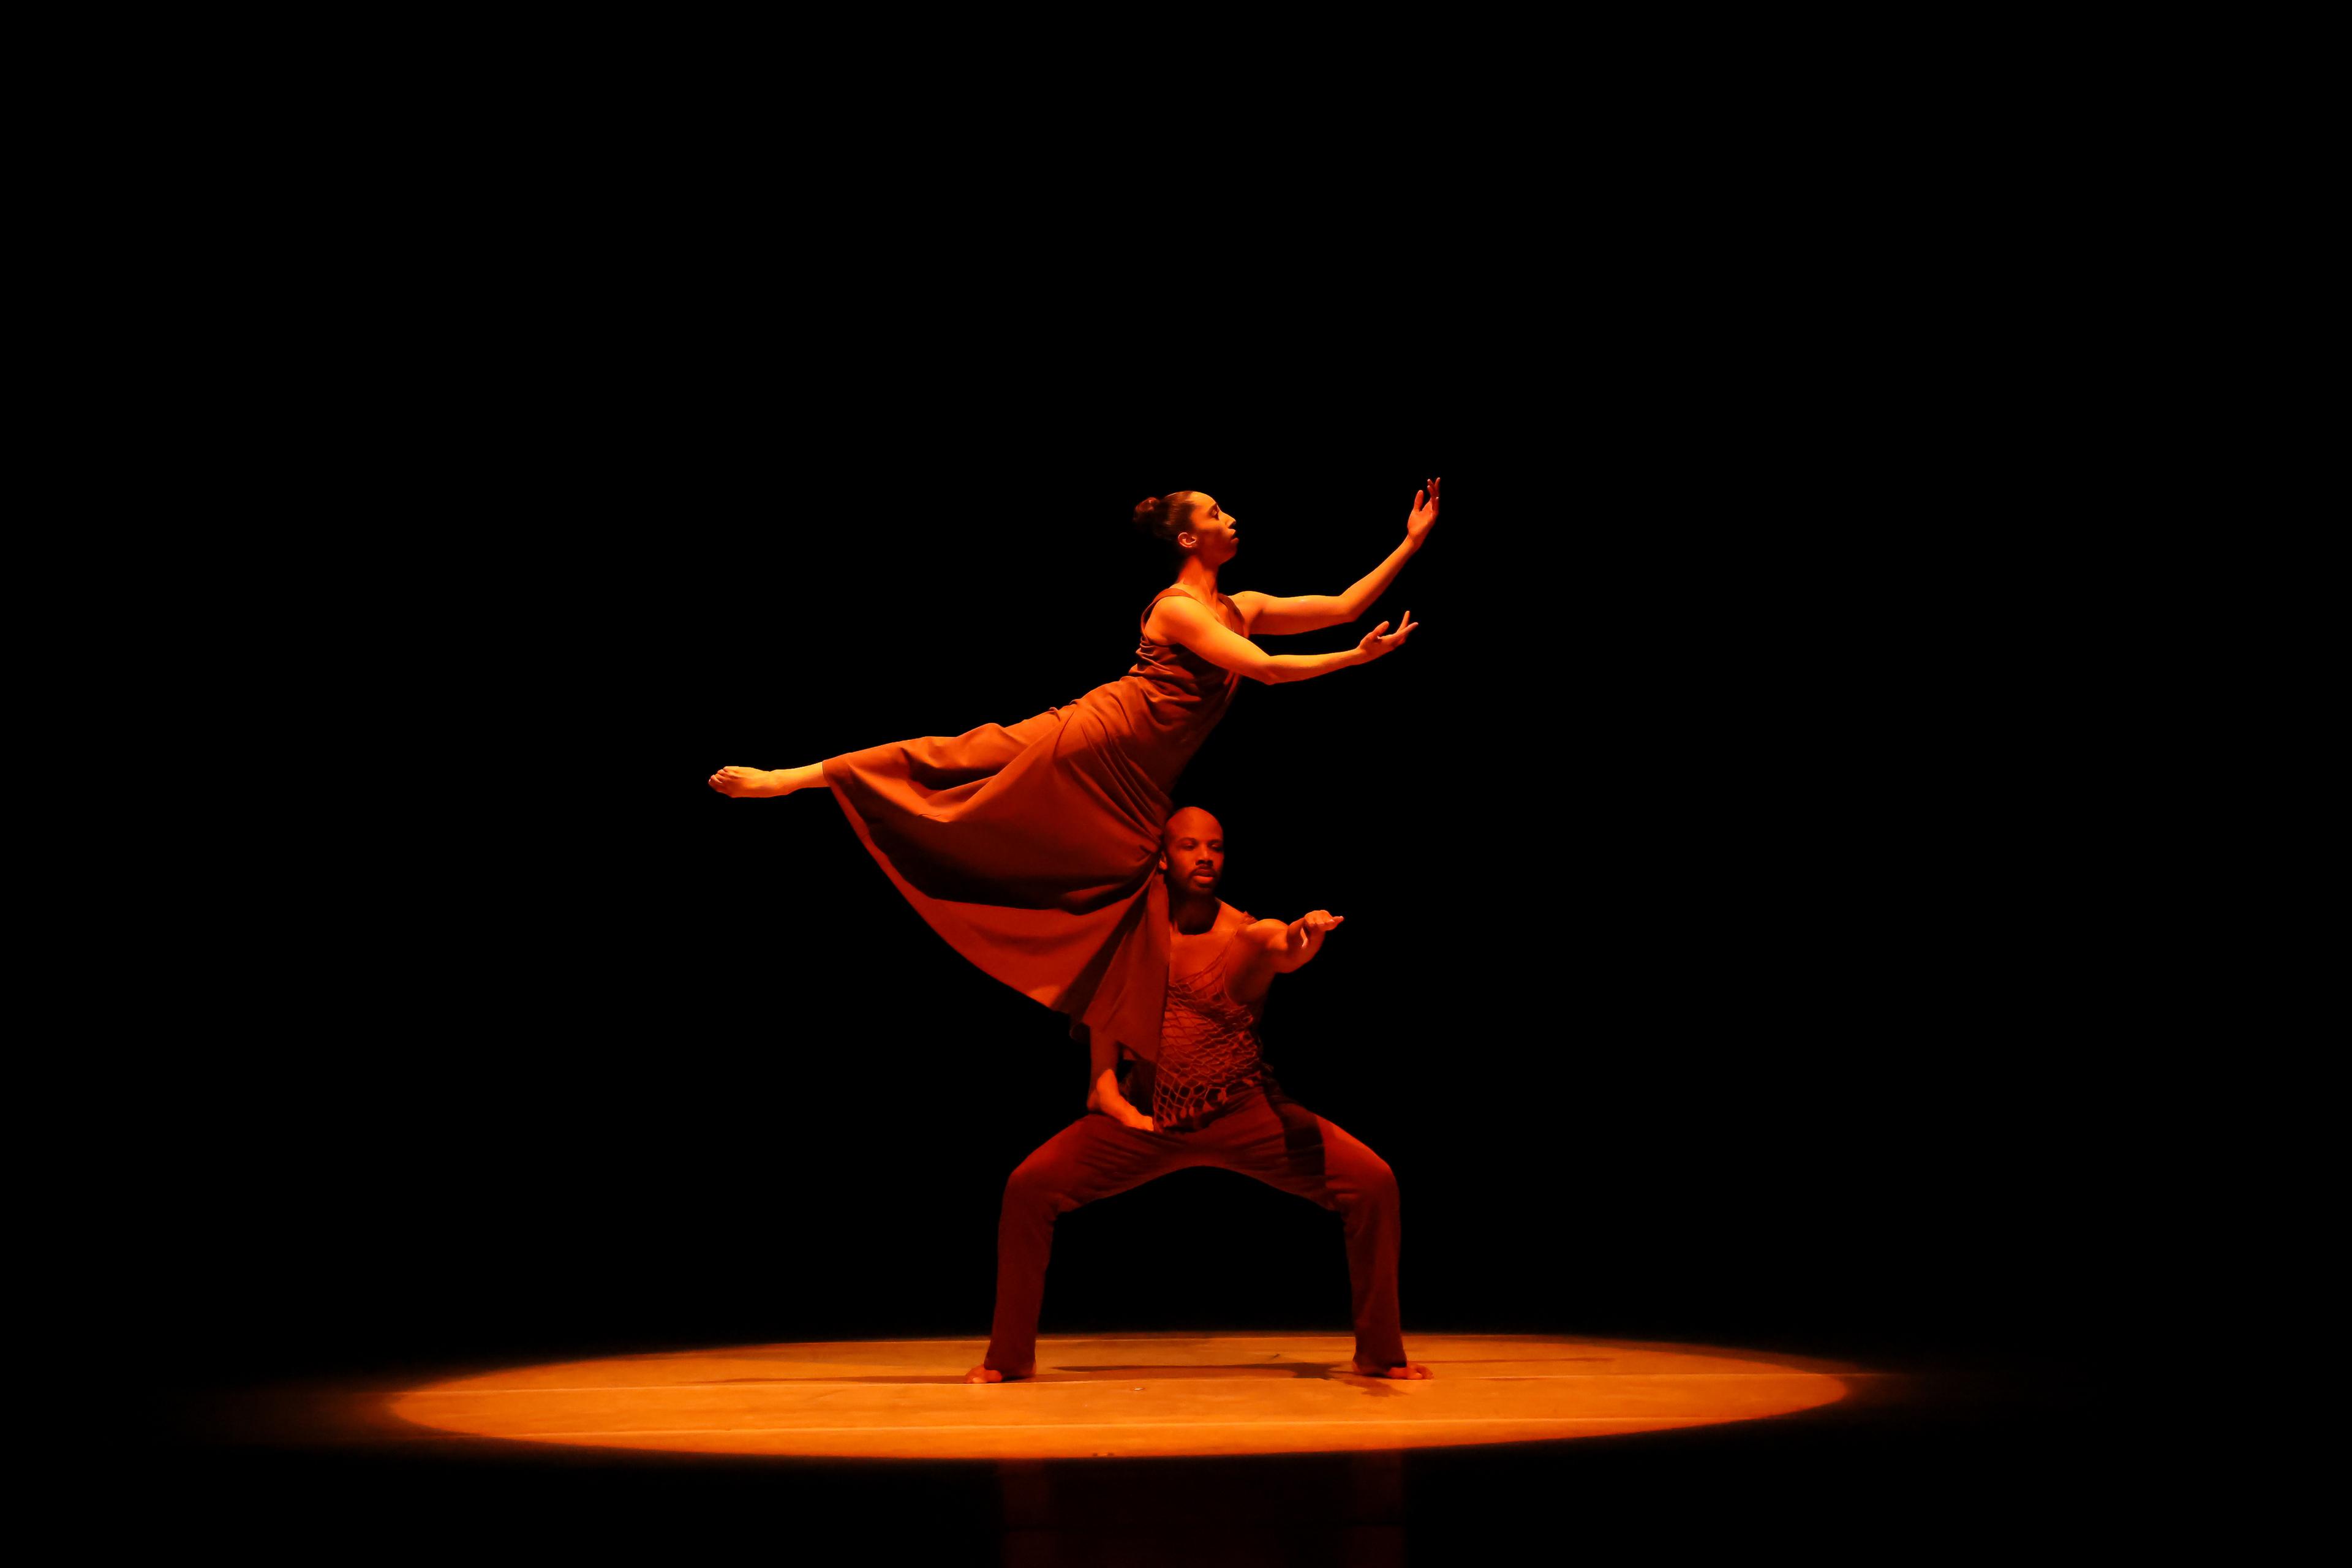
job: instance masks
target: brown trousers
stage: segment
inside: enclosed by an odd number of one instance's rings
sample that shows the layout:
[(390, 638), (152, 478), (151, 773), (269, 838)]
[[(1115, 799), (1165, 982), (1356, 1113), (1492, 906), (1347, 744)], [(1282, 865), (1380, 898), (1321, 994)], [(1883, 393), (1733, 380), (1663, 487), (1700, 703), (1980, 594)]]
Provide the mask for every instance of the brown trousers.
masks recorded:
[(1036, 1150), (1013, 1172), (1006, 1185), (1000, 1225), (996, 1304), (986, 1367), (1022, 1375), (1034, 1369), (1037, 1325), (1056, 1216), (1178, 1169), (1205, 1164), (1237, 1171), (1342, 1215), (1351, 1286), (1356, 1358), (1366, 1364), (1396, 1365), (1404, 1363), (1398, 1303), (1399, 1211), (1397, 1184), (1389, 1165), (1362, 1142), (1269, 1087), (1247, 1091), (1194, 1130), (1148, 1133), (1090, 1111)]

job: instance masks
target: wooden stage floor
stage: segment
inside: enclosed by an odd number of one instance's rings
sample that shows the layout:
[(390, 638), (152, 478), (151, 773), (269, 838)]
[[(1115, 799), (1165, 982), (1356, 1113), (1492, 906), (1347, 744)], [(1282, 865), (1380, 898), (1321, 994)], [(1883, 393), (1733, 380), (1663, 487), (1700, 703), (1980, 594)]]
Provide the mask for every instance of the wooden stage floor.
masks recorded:
[(981, 1340), (919, 1340), (774, 1344), (620, 1357), (506, 1370), (403, 1390), (387, 1402), (392, 1416), (427, 1430), (533, 1443), (688, 1452), (878, 1459), (1066, 1459), (1334, 1452), (1508, 1443), (1643, 1432), (1780, 1415), (1832, 1403), (1848, 1391), (1832, 1368), (1748, 1352), (1532, 1336), (1416, 1336), (1410, 1352), (1435, 1374), (1430, 1382), (1397, 1382), (1355, 1374), (1347, 1337), (1304, 1334), (1218, 1334), (1041, 1339), (1037, 1377), (1019, 1384), (969, 1384), (961, 1377), (985, 1352)]
[(936, 1562), (1204, 1563), (1517, 1561), (1503, 1543), (1532, 1535), (1565, 1548), (1690, 1555), (1774, 1542), (1802, 1547), (1811, 1560), (1911, 1561), (2102, 1529), (2098, 1481), (2115, 1426), (2063, 1364), (1870, 1368), (1757, 1351), (1560, 1336), (1414, 1334), (1407, 1348), (1437, 1376), (1402, 1384), (1354, 1375), (1344, 1334), (1204, 1333), (1044, 1338), (1035, 1382), (977, 1386), (961, 1380), (984, 1349), (979, 1338), (749, 1345), (393, 1375), (361, 1373), (191, 1391), (133, 1524), (175, 1540), (235, 1537), (255, 1561), (319, 1562), (325, 1543), (365, 1542), (375, 1554), (412, 1563), (468, 1542), (528, 1537), (548, 1552), (701, 1558), (724, 1547), (824, 1562), (869, 1559), (891, 1541), (932, 1542)]

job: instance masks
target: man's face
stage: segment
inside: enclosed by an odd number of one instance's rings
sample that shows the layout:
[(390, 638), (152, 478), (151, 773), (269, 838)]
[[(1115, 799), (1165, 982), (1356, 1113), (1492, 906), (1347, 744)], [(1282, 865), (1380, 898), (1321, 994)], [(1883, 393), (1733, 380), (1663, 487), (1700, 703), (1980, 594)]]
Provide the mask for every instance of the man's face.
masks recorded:
[(1163, 835), (1163, 865), (1171, 895), (1213, 895), (1221, 882), (1225, 858), (1222, 826), (1213, 816), (1197, 808), (1186, 808), (1170, 819)]

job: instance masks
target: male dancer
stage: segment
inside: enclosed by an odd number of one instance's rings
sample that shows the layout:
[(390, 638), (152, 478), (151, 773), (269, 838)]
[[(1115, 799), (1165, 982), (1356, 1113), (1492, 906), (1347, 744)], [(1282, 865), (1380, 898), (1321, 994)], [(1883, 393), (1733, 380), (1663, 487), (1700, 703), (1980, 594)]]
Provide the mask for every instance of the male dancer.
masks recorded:
[(1024, 1160), (1008, 1181), (1001, 1216), (996, 1304), (990, 1350), (966, 1382), (992, 1383), (1034, 1375), (1036, 1328), (1056, 1216), (1181, 1167), (1210, 1164), (1244, 1173), (1343, 1215), (1356, 1335), (1353, 1371), (1367, 1376), (1425, 1380), (1430, 1370), (1405, 1359), (1396, 1295), (1399, 1234), (1397, 1185), (1388, 1163), (1345, 1131), (1289, 1100), (1265, 1068), (1255, 1029), (1273, 978), (1311, 962), (1343, 918), (1318, 910), (1293, 923), (1256, 920), (1216, 899), (1225, 855), (1221, 824), (1204, 810), (1187, 806), (1164, 826), (1160, 868), (1169, 889), (1171, 952), (1160, 1056), (1157, 1063), (1133, 1062), (1122, 1086), (1117, 1047), (1093, 1037), (1088, 1112)]

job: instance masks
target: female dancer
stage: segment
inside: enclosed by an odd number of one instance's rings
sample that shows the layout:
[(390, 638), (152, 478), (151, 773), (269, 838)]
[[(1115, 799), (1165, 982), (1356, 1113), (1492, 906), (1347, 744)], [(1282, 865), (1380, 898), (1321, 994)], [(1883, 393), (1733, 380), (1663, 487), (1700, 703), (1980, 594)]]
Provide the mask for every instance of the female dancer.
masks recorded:
[(1423, 543), (1439, 512), (1437, 479), (1416, 494), (1402, 543), (1342, 595), (1288, 597), (1218, 592), (1218, 570), (1238, 553), (1237, 521), (1205, 492), (1180, 491), (1137, 505), (1136, 525), (1175, 547), (1181, 563), (1176, 581), (1147, 605), (1136, 663), (1123, 678), (1019, 723), (877, 746), (780, 771), (724, 766), (708, 779), (712, 789), (740, 798), (784, 795), (807, 787), (828, 787), (866, 848), (923, 919), (955, 949), (988, 973), (1072, 1018), (1074, 1036), (1091, 1031), (1146, 1061), (1157, 1060), (1169, 963), (1167, 893), (1156, 869), (1176, 778), (1223, 713), (1243, 675), (1270, 685), (1311, 679), (1376, 659), (1402, 646), (1416, 625), (1408, 611), (1393, 634), (1384, 619), (1350, 651), (1270, 656), (1250, 637), (1307, 632), (1360, 617)]

